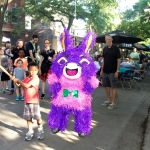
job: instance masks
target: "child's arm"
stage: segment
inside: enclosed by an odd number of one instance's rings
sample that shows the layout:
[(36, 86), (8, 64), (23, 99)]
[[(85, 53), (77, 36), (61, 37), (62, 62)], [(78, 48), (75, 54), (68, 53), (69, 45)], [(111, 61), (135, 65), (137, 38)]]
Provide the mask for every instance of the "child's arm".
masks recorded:
[(12, 69), (11, 60), (9, 58), (8, 60), (8, 67), (11, 72)]
[(13, 78), (14, 77), (16, 77), (16, 73), (14, 68)]

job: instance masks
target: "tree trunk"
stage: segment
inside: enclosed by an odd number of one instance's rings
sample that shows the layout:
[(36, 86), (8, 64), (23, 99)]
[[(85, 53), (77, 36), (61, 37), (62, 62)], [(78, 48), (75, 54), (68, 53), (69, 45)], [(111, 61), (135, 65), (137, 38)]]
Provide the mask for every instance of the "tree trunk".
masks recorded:
[(74, 17), (75, 16), (71, 15), (69, 17), (69, 21), (67, 30), (71, 30), (70, 29), (73, 23)]
[(2, 46), (2, 37), (3, 39), (2, 31), (3, 25), (5, 14), (7, 8), (8, 2), (8, 0), (0, 0), (2, 1), (1, 4), (3, 1), (3, 5), (0, 4), (0, 46)]

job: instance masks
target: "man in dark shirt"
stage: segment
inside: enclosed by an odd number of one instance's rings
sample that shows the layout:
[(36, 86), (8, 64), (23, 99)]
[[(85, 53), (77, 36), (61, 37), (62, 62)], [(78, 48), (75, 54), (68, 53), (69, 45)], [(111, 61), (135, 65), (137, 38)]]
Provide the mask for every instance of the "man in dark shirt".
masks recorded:
[[(100, 74), (102, 77), (102, 83), (105, 88), (106, 93), (107, 97), (107, 101), (105, 101), (102, 105), (106, 106), (110, 106), (107, 108), (111, 109), (115, 108), (115, 104), (117, 91), (117, 80), (119, 72), (120, 64), (120, 57), (121, 57), (119, 48), (111, 42), (113, 41), (113, 40), (111, 36), (106, 36), (105, 39), (107, 45), (103, 50), (103, 60), (101, 68), (101, 72)], [(112, 89), (112, 100), (110, 97), (110, 86)]]
[(140, 64), (142, 64), (142, 61), (145, 57), (146, 59), (146, 56), (143, 52), (143, 50), (140, 50), (139, 60), (140, 58), (139, 63)]
[(32, 61), (35, 62), (35, 60), (36, 56), (35, 56), (37, 52), (38, 46), (37, 41), (38, 43), (38, 35), (33, 35), (32, 38), (32, 40), (27, 43), (26, 46), (26, 51), (28, 58), (28, 63)]

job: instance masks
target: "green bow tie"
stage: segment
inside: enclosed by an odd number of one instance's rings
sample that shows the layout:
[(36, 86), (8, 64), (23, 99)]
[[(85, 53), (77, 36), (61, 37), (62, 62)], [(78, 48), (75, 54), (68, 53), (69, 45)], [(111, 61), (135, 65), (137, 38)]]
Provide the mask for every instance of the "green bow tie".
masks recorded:
[(78, 90), (74, 90), (70, 91), (68, 89), (64, 89), (63, 92), (63, 97), (66, 97), (70, 95), (70, 93), (73, 97), (78, 98)]

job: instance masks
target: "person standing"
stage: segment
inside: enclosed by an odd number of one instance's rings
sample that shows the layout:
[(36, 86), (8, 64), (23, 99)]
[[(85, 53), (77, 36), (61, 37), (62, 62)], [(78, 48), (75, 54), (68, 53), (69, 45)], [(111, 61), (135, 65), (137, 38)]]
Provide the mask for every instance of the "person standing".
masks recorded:
[[(19, 58), (18, 57), (18, 53), (20, 49), (23, 50), (24, 50), (24, 43), (22, 39), (18, 39), (16, 43), (16, 46), (13, 50), (12, 48), (11, 55), (11, 62), (10, 62), (12, 66), (11, 65), (11, 70), (10, 71), (12, 75), (13, 73), (13, 71), (15, 67), (14, 65), (15, 59)], [(14, 84), (15, 83), (11, 82), (11, 89), (9, 93), (8, 94), (8, 95), (12, 95), (14, 92)]]
[[(116, 98), (117, 92), (117, 87), (118, 77), (120, 65), (120, 60), (121, 56), (120, 51), (118, 47), (112, 43), (113, 39), (111, 36), (106, 36), (105, 39), (107, 45), (103, 50), (103, 60), (101, 68), (100, 76), (102, 76), (102, 84), (105, 88), (106, 93), (107, 97), (107, 101), (106, 101), (101, 105), (108, 106), (108, 109), (114, 109), (115, 107)], [(111, 100), (110, 93), (110, 86), (112, 89), (112, 98)]]
[[(8, 80), (10, 80), (9, 76), (4, 72), (0, 69), (0, 79), (2, 88), (1, 91), (2, 93), (9, 92), (8, 84)], [(10, 66), (10, 62), (8, 58), (8, 56), (4, 55), (4, 48), (0, 47), (0, 64), (7, 72), (9, 70)]]
[(40, 101), (38, 92), (39, 90), (39, 85), (40, 81), (38, 75), (38, 64), (34, 62), (30, 62), (28, 66), (29, 76), (27, 77), (22, 81), (16, 78), (11, 78), (15, 83), (19, 84), (24, 87), (24, 102), (25, 100), (24, 109), (24, 115), (23, 115), (25, 120), (27, 120), (28, 130), (27, 134), (25, 136), (25, 140), (29, 141), (33, 138), (34, 134), (33, 128), (32, 125), (33, 122), (32, 121), (33, 119), (37, 120), (38, 129), (37, 134), (37, 138), (38, 140), (42, 140), (44, 137), (44, 132), (42, 123), (42, 119), (40, 111)]
[(43, 99), (44, 99), (45, 95), (45, 84), (48, 74), (48, 73), (50, 69), (51, 64), (52, 66), (52, 62), (54, 58), (55, 52), (56, 51), (50, 48), (51, 43), (49, 39), (45, 39), (44, 42), (45, 49), (40, 51), (40, 58), (39, 67), (39, 71), (40, 77), (42, 81), (42, 94), (40, 98)]
[(8, 58), (11, 58), (12, 54), (11, 56), (11, 45), (9, 41), (7, 41), (5, 45), (4, 55), (8, 56)]
[[(17, 65), (15, 69), (14, 68), (14, 72), (13, 76), (16, 78), (17, 78), (22, 81), (22, 80), (26, 78), (26, 69), (25, 69), (21, 66), (23, 66), (23, 61), (21, 59), (17, 59), (16, 64)], [(23, 102), (24, 100), (24, 88), (21, 86), (16, 86), (16, 99), (14, 100), (18, 101), (20, 98)], [(21, 96), (18, 95), (21, 94)]]
[(33, 35), (32, 38), (32, 40), (27, 43), (26, 44), (26, 51), (28, 58), (28, 63), (32, 61), (35, 62), (36, 60), (36, 55), (38, 47), (38, 43), (37, 45), (38, 39), (38, 35)]
[(146, 59), (146, 56), (143, 52), (143, 50), (140, 50), (139, 60), (139, 64), (143, 65), (142, 64), (142, 61), (145, 57)]
[(134, 48), (132, 53), (130, 54), (130, 58), (133, 60), (135, 65), (138, 63), (139, 59), (139, 53), (137, 53), (137, 49), (135, 48)]

